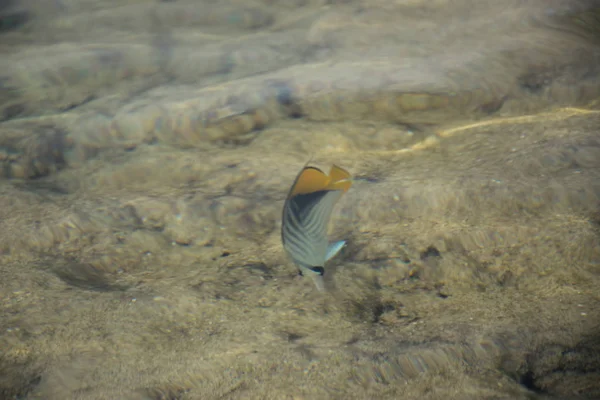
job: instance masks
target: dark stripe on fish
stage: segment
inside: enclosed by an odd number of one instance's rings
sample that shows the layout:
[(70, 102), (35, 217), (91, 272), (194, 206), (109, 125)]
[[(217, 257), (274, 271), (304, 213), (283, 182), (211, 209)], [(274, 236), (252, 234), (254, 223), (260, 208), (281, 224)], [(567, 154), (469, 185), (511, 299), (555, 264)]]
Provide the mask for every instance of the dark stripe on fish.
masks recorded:
[(339, 191), (322, 190), (311, 193), (297, 195), (288, 199), (284, 207), (282, 222), (282, 240), (285, 248), (295, 262), (322, 275), (322, 267), (325, 262), (328, 244), (327, 239), (327, 225), (335, 204), (343, 192)]

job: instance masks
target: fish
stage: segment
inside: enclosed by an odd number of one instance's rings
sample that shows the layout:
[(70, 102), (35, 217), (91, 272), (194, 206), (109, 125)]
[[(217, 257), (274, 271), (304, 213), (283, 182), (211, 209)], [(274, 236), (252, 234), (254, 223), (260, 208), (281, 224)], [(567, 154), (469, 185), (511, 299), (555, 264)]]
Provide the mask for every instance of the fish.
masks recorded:
[(283, 246), (286, 252), (296, 265), (300, 276), (310, 275), (319, 291), (325, 291), (323, 276), (325, 272), (324, 264), (336, 255), (346, 244), (345, 240), (328, 243), (327, 236), (327, 229), (334, 206), (344, 193), (350, 189), (352, 182), (350, 173), (341, 167), (333, 165), (328, 175), (318, 168), (306, 165), (297, 176), (287, 195), (284, 205), (282, 215), (281, 237)]

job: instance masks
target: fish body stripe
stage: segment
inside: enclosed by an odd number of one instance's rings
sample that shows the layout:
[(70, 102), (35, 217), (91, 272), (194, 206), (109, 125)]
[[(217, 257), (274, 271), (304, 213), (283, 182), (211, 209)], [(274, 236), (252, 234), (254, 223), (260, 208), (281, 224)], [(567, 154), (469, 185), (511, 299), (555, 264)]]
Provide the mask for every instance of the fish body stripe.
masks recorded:
[(287, 252), (296, 263), (307, 268), (322, 267), (325, 262), (327, 251), (327, 227), (334, 205), (343, 192), (338, 190), (321, 190), (312, 193), (304, 194), (299, 194), (288, 199), (284, 207), (282, 222), (282, 241)]

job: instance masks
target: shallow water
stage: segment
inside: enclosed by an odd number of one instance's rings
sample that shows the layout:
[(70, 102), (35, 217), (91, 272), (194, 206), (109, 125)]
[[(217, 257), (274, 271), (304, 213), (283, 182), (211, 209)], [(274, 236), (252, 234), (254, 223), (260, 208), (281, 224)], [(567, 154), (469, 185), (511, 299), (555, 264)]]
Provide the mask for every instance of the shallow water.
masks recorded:
[[(600, 393), (600, 6), (594, 1), (556, 0), (425, 0), (306, 0), (206, 1), (25, 0), (0, 3), (0, 399), (597, 399)], [(333, 162), (351, 171), (356, 181), (337, 206), (331, 222), (331, 240), (346, 239), (349, 245), (326, 266), (327, 293), (318, 293), (310, 279), (300, 278), (282, 250), (279, 231), (283, 200), (298, 171), (308, 161), (327, 169)]]

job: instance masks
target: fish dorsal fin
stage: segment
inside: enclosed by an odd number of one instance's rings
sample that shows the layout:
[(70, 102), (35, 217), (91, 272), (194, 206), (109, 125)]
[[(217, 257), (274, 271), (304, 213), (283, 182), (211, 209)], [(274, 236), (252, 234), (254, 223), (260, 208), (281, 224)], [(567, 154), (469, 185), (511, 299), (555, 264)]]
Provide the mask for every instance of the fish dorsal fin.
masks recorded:
[(288, 197), (293, 197), (302, 194), (314, 193), (326, 189), (329, 184), (330, 179), (324, 172), (317, 168), (313, 167), (304, 167), (296, 179)]
[(296, 178), (296, 179), (288, 196), (288, 198), (301, 194), (306, 194), (324, 190), (341, 190), (345, 192), (348, 191), (352, 184), (351, 175), (345, 170), (340, 167), (333, 165), (331, 168), (329, 176), (327, 175), (321, 170), (315, 167), (305, 166)]
[(326, 189), (331, 179), (321, 170), (315, 167), (304, 167), (303, 169), (297, 177), (288, 196), (290, 198), (300, 194), (307, 194), (312, 193)]

